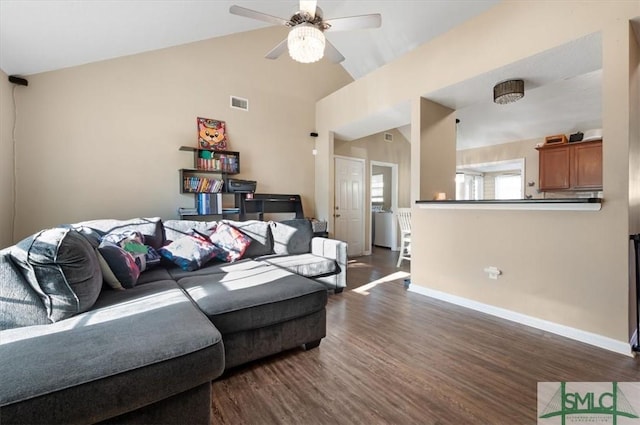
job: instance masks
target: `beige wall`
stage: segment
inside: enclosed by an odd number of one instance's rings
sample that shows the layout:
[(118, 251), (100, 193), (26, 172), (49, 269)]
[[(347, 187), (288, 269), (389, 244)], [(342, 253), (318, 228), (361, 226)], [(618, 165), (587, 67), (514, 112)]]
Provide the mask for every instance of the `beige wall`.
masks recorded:
[[(603, 131), (605, 135), (603, 173), (605, 202), (600, 212), (427, 210), (413, 208), (411, 283), (599, 335), (616, 342), (627, 343), (630, 335), (629, 322), (628, 236), (629, 232), (629, 154), (631, 141), (630, 62), (629, 19), (640, 16), (640, 2), (619, 1), (601, 2), (556, 1), (552, 2), (502, 2), (490, 10), (321, 100), (317, 105), (318, 143), (328, 165), (331, 157), (329, 144), (332, 129), (362, 120), (372, 113), (419, 97), (595, 32), (603, 32)], [(331, 165), (317, 167), (316, 202), (321, 216), (331, 210)], [(418, 138), (419, 146), (415, 146), (412, 126), (412, 197), (421, 182), (421, 173), (431, 171), (420, 169), (420, 151), (429, 145)], [(505, 273), (498, 281), (488, 280), (482, 269), (490, 265), (497, 266)]]
[[(263, 193), (302, 194), (305, 215), (314, 216), (314, 171), (313, 143), (308, 133), (314, 130), (315, 101), (353, 80), (341, 67), (326, 61), (310, 65), (299, 64), (285, 56), (273, 62), (262, 57), (287, 34), (284, 28), (269, 28), (127, 57), (29, 76), (30, 83), (22, 101), (18, 130), (21, 140), (17, 153), (19, 174), (16, 237), (23, 237), (45, 226), (103, 217), (125, 218), (139, 216), (177, 217), (176, 207), (193, 205), (193, 196), (179, 194), (178, 169), (192, 167), (192, 154), (177, 151), (181, 145), (196, 146), (196, 117), (201, 116), (226, 121), (229, 139), (228, 149), (239, 151), (241, 158), (241, 179), (258, 180), (257, 192)], [(230, 94), (249, 99), (249, 112), (229, 108)]]
[(412, 155), (419, 159), (419, 167), (415, 167), (413, 171), (417, 179), (412, 181), (412, 189), (417, 199), (434, 199), (440, 194), (444, 193), (447, 199), (455, 199), (456, 145), (455, 111), (437, 103), (421, 97), (418, 101), (414, 102), (412, 109), (412, 123), (416, 123), (411, 127), (412, 147)]
[[(0, 206), (0, 248), (11, 245), (13, 238), (12, 232), (13, 222), (13, 181), (14, 177), (13, 168), (13, 140), (12, 133), (14, 117), (14, 111), (12, 93), (13, 85), (8, 82), (8, 77), (4, 72), (0, 71)], [(21, 91), (26, 87), (18, 86), (16, 96), (21, 95)]]
[[(383, 132), (352, 141), (346, 141), (338, 139), (334, 139), (334, 155), (365, 159), (365, 199), (370, 199), (370, 161), (386, 162), (398, 165), (398, 207), (410, 207), (411, 146), (408, 140), (396, 129), (385, 131), (393, 135), (393, 142), (384, 142)], [(365, 229), (371, 228), (370, 204), (366, 202), (365, 221)], [(365, 233), (365, 247), (371, 247), (370, 233), (368, 229)]]
[[(534, 198), (543, 198), (543, 193), (538, 193), (539, 167), (538, 151), (535, 148), (536, 144), (543, 142), (543, 139), (531, 139), (477, 148), (461, 150), (457, 151), (457, 158), (456, 165), (468, 165), (502, 161), (524, 158), (525, 162), (525, 195), (530, 195)], [(528, 186), (526, 182), (535, 182), (533, 187)]]

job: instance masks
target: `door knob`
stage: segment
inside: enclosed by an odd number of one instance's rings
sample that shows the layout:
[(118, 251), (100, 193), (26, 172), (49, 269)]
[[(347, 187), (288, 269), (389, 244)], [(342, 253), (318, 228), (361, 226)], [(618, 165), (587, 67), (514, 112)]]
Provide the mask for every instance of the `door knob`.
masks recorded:
[(338, 217), (342, 216), (339, 214), (335, 214), (334, 217), (338, 218)]

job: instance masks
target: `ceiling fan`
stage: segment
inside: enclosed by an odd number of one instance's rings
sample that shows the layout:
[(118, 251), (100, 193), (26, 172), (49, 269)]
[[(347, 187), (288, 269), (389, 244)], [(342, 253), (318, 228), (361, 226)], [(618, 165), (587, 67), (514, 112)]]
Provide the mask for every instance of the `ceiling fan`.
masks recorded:
[(276, 59), (288, 48), (290, 56), (295, 60), (302, 63), (310, 63), (318, 61), (324, 56), (334, 63), (341, 63), (346, 58), (324, 37), (324, 32), (330, 32), (381, 27), (381, 14), (372, 14), (338, 18), (324, 20), (323, 13), (317, 5), (317, 1), (300, 0), (299, 10), (288, 19), (281, 18), (235, 5), (230, 7), (229, 13), (291, 28), (288, 37), (272, 49), (265, 57), (269, 59)]

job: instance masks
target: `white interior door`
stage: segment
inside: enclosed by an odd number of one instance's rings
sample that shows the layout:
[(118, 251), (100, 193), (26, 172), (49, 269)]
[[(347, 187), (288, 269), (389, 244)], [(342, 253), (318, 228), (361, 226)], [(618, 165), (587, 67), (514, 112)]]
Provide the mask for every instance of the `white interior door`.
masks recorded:
[(340, 157), (335, 157), (335, 209), (334, 213), (335, 221), (335, 238), (348, 243), (348, 256), (358, 256), (364, 254), (364, 160)]

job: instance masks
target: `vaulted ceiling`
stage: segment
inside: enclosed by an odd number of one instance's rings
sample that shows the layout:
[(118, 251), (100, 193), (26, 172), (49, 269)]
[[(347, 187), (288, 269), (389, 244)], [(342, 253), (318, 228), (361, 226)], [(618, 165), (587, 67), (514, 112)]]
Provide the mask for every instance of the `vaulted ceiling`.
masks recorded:
[[(204, 1), (198, 0), (52, 0), (44, 1), (0, 0), (0, 69), (10, 75), (28, 75), (167, 47), (269, 26), (262, 22), (229, 14), (229, 7), (234, 4), (284, 18), (290, 17), (299, 8), (296, 0), (271, 1), (227, 0)], [(601, 126), (601, 40), (596, 34), (557, 49), (437, 91), (423, 95), (458, 111), (458, 149), (525, 139)], [(498, 4), (496, 0), (419, 1), (413, 0), (373, 1), (339, 0), (319, 0), (326, 18), (378, 13), (382, 14), (382, 28), (331, 33), (326, 36), (347, 59), (341, 64), (354, 79), (358, 79), (420, 45)], [(352, 139), (396, 127), (406, 126), (409, 121), (408, 105), (399, 105), (396, 109), (337, 130), (341, 138)], [(494, 83), (508, 78), (525, 78), (525, 97), (515, 104), (503, 106), (493, 104), (491, 96)], [(286, 54), (276, 60), (291, 60)], [(283, 26), (283, 39), (288, 32)], [(266, 53), (274, 46), (265, 46)]]
[[(58, 69), (95, 61), (148, 51), (265, 27), (270, 24), (229, 14), (229, 7), (234, 4), (283, 18), (290, 18), (298, 9), (298, 0), (260, 1), (250, 0), (65, 0), (0, 0), (0, 69), (9, 74), (30, 74)], [(374, 30), (361, 30), (332, 33), (326, 36), (346, 57), (342, 65), (356, 80), (362, 76), (497, 4), (497, 0), (463, 0), (395, 1), (319, 0), (326, 19), (375, 13), (382, 14), (382, 27)], [(283, 27), (283, 39), (288, 30)], [(286, 55), (278, 60), (290, 60)], [(273, 47), (266, 46), (265, 54)]]

